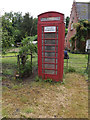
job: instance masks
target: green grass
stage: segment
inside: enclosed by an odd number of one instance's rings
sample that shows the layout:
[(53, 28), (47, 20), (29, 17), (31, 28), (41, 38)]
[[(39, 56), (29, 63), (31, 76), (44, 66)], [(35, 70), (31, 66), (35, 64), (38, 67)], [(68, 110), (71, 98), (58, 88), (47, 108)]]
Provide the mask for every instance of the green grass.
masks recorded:
[(8, 52), (10, 53), (7, 53), (4, 55), (1, 56), (17, 56), (19, 54), (15, 52)]
[[(17, 56), (15, 57), (6, 57), (2, 58), (2, 65), (5, 64), (15, 64), (16, 66), (17, 62)], [(15, 56), (15, 53), (9, 53), (4, 56)]]

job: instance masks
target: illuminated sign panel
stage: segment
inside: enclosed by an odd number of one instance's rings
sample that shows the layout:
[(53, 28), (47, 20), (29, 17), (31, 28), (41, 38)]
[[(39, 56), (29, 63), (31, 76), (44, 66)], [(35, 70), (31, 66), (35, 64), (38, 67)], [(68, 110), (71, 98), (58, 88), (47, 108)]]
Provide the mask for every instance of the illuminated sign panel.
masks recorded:
[(60, 17), (50, 17), (46, 18), (41, 18), (41, 21), (59, 21), (60, 19)]
[(47, 26), (45, 27), (44, 28), (44, 32), (56, 32), (56, 26)]

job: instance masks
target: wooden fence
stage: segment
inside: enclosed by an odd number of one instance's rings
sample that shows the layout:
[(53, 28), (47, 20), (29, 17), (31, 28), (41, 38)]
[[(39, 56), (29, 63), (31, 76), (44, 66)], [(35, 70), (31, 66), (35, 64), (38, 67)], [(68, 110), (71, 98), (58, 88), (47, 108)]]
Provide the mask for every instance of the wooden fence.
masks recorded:
[[(16, 77), (20, 77), (20, 55), (15, 55), (17, 56), (2, 56), (2, 58), (8, 58), (8, 57), (12, 58), (16, 57), (17, 59), (17, 64), (18, 68), (19, 72), (18, 70), (19, 74), (16, 75)], [(36, 57), (32, 55), (32, 53), (29, 54), (26, 55), (30, 55), (30, 59), (31, 69), (31, 74), (32, 72), (32, 68), (33, 70), (32, 65), (32, 61), (33, 63), (32, 58)]]

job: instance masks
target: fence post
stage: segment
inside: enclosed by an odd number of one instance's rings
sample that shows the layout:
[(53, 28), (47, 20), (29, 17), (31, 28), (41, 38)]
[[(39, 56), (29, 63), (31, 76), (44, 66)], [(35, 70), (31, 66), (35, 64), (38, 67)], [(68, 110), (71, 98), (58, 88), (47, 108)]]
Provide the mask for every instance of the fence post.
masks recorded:
[(17, 61), (19, 72), (19, 78), (20, 76), (20, 58), (18, 54), (17, 57)]
[(31, 53), (31, 74), (32, 72), (32, 51)]
[(66, 66), (68, 70), (68, 56), (67, 58), (67, 65)]
[[(88, 105), (90, 105), (90, 48), (88, 51), (88, 94), (89, 92), (88, 99)], [(88, 118), (90, 118), (90, 114), (88, 116)], [(89, 113), (90, 113), (90, 109), (89, 108)]]
[(88, 55), (88, 79), (90, 83), (90, 52)]

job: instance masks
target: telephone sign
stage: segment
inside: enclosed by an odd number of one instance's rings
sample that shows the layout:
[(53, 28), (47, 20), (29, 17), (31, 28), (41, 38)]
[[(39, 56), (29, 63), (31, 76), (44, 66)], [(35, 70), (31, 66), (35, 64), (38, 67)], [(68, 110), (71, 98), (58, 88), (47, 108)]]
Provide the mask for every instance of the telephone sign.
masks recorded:
[(56, 26), (47, 26), (45, 27), (44, 28), (44, 32), (56, 32)]
[(45, 79), (49, 78), (54, 80), (55, 81), (62, 81), (63, 79), (63, 71), (64, 55), (64, 44), (65, 30), (64, 19), (64, 15), (60, 13), (56, 12), (48, 12), (38, 15), (38, 75)]

